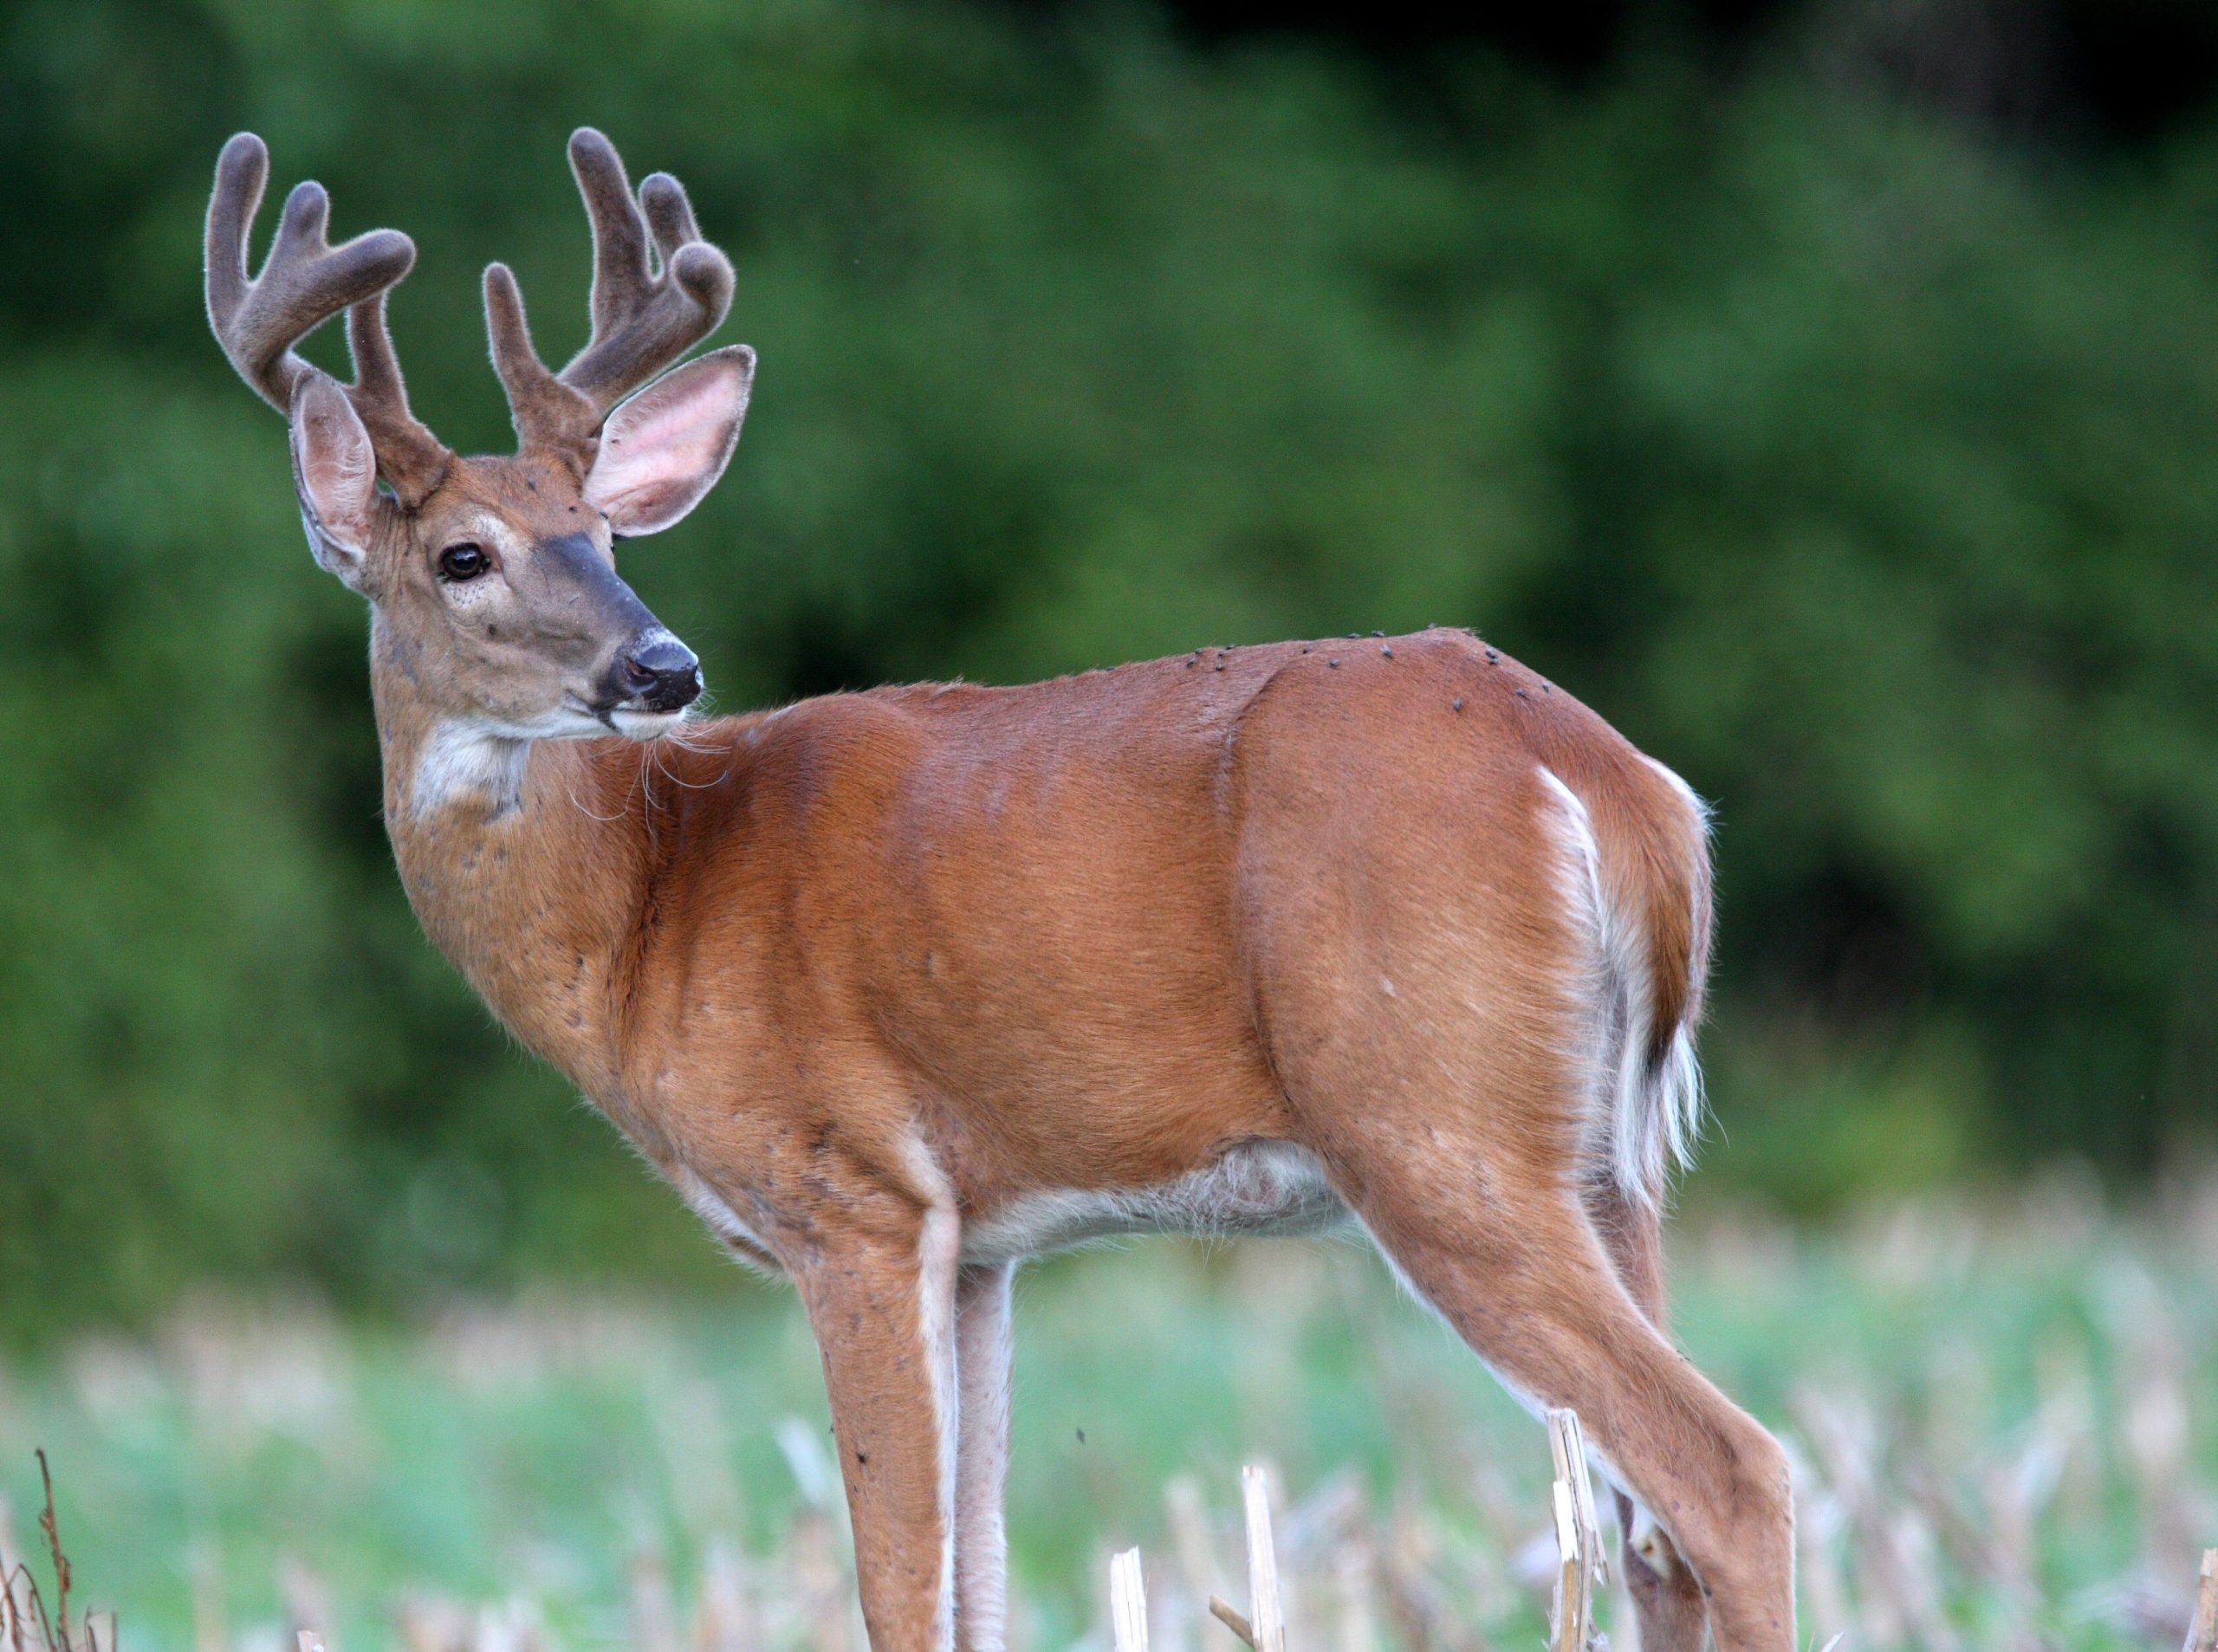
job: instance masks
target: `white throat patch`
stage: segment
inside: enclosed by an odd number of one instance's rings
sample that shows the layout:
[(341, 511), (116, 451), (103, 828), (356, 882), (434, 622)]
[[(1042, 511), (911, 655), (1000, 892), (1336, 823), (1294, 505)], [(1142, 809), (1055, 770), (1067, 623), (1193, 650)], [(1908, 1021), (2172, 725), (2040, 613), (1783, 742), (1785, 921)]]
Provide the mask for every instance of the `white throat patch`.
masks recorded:
[(483, 799), (500, 815), (521, 807), (524, 772), (530, 742), (494, 731), (481, 723), (451, 717), (436, 724), (425, 742), (417, 762), (411, 793), (411, 813), (419, 818), (437, 812), (466, 797)]

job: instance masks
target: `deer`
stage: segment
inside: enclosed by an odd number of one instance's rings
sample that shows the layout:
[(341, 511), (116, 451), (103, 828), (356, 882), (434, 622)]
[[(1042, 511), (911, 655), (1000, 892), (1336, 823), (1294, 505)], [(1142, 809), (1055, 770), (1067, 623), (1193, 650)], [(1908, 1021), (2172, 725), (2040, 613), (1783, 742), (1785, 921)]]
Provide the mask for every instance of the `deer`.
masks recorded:
[[(791, 1281), (820, 1345), (872, 1652), (1000, 1652), (1005, 1636), (1012, 1275), (1025, 1259), (1116, 1234), (1358, 1234), (1527, 1407), (1574, 1409), (1616, 1499), (1625, 1573), (1647, 1652), (1790, 1652), (1794, 1645), (1793, 1508), (1782, 1448), (1683, 1357), (1668, 1337), (1661, 1231), (1674, 1171), (1690, 1158), (1703, 1108), (1696, 1051), (1713, 929), (1708, 814), (1693, 790), (1571, 695), (1466, 630), (1218, 648), (1017, 687), (944, 683), (833, 694), (743, 716), (700, 716), (701, 663), (620, 577), (614, 546), (676, 526), (726, 470), (750, 399), (756, 357), (743, 344), (686, 357), (725, 321), (736, 276), (667, 173), (633, 186), (607, 138), (581, 127), (568, 146), (593, 245), (589, 340), (558, 373), (540, 360), (511, 270), (484, 270), (486, 327), (519, 444), (513, 456), (457, 456), (412, 413), (386, 313), (415, 244), (387, 229), (332, 246), (323, 189), (295, 187), (257, 274), (249, 260), (269, 155), (250, 133), (221, 151), (206, 226), (206, 306), (228, 360), (288, 421), (295, 490), (315, 560), (366, 600), (385, 820), (401, 881), (425, 930), (503, 1025), (584, 1092), (740, 1260)], [(295, 347), (342, 309), (355, 377), (343, 385)]]

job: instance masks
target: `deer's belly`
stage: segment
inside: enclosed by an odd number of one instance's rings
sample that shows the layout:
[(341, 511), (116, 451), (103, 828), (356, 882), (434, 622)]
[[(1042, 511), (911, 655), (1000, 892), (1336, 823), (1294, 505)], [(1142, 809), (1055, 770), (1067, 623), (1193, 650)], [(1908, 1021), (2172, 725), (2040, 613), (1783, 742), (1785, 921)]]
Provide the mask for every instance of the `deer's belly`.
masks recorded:
[(1021, 1194), (986, 1215), (964, 1221), (961, 1257), (966, 1264), (1005, 1261), (1105, 1239), (1143, 1234), (1182, 1234), (1221, 1236), (1302, 1235), (1326, 1233), (1350, 1220), (1346, 1208), (1327, 1182), (1317, 1156), (1290, 1143), (1259, 1142), (1234, 1149), (1200, 1170), (1152, 1186), (1119, 1189), (1061, 1189)]

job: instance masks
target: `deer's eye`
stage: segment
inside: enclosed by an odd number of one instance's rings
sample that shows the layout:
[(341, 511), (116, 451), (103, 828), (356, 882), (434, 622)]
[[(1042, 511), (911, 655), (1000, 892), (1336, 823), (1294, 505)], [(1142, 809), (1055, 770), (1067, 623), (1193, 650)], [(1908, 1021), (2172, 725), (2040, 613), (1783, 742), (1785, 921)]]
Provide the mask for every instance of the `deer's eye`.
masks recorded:
[(473, 542), (463, 542), (446, 547), (440, 552), (438, 560), (438, 570), (442, 577), (451, 581), (460, 582), (477, 579), (490, 567), (490, 559), (482, 546)]

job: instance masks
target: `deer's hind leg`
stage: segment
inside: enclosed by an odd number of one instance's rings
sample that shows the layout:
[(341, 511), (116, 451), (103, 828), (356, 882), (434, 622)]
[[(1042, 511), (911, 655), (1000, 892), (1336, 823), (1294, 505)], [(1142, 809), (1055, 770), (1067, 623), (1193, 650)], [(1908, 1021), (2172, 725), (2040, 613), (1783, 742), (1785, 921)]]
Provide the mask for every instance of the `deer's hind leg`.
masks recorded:
[(1657, 1573), (1664, 1588), (1635, 1590), (1644, 1632), (1699, 1636), (1699, 1599), (1706, 1595), (1720, 1652), (1793, 1652), (1792, 1508), (1785, 1457), (1771, 1436), (1695, 1370), (1636, 1305), (1575, 1193), (1568, 1189), (1453, 1174), (1461, 1142), (1426, 1139), (1364, 1142), (1347, 1165), (1352, 1202), (1401, 1274), (1530, 1407), (1572, 1407), (1612, 1476), (1658, 1518), (1674, 1550), (1689, 1563), (1695, 1595)]
[[(1720, 1652), (1793, 1652), (1792, 1509), (1785, 1456), (1772, 1437), (1696, 1371), (1644, 1312), (1580, 1191), (1586, 1088), (1558, 1026), (1529, 999), (1486, 1004), (1460, 988), (1424, 992), (1424, 968), (1388, 966), (1397, 989), (1385, 1014), (1335, 993), (1316, 996), (1302, 1041), (1278, 1040), (1278, 1069), (1303, 1132), (1341, 1193), (1416, 1294), (1436, 1309), (1527, 1406), (1573, 1408), (1611, 1477), (1657, 1519), (1703, 1598)], [(1641, 1615), (1669, 1647), (1700, 1632), (1688, 1586), (1647, 1590)], [(1638, 1234), (1618, 1242), (1635, 1278), (1650, 1256)]]
[[(1702, 1587), (1659, 1524), (1620, 1488), (1615, 1495), (1621, 1534), (1621, 1566), (1637, 1618), (1640, 1652), (1702, 1652), (1707, 1638), (1708, 1610)], [(1647, 1320), (1661, 1332), (1666, 1328), (1661, 1215), (1653, 1205), (1635, 1203), (1612, 1183), (1588, 1187), (1585, 1203), (1625, 1288)]]

